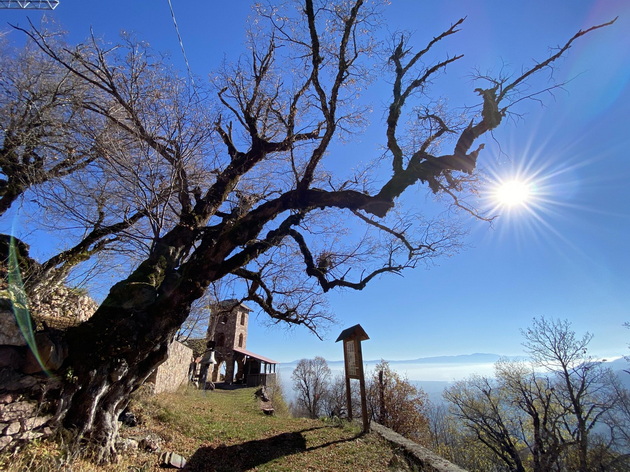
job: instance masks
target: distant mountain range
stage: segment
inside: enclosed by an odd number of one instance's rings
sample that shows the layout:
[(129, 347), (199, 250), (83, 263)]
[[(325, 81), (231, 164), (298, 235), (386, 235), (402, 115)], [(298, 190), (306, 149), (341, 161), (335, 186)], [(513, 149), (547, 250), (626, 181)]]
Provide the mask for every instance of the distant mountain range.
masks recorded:
[[(462, 355), (428, 357), (405, 360), (387, 360), (391, 367), (407, 378), (414, 385), (426, 392), (432, 404), (439, 404), (443, 402), (442, 393), (458, 379), (462, 379), (474, 374), (493, 376), (493, 366), (500, 358), (507, 358), (511, 360), (525, 360), (525, 357), (513, 356), (504, 356), (488, 353), (475, 353)], [(288, 363), (282, 363), (279, 369), (280, 377), (285, 395), (289, 401), (294, 400), (295, 393), (292, 391), (291, 374), (299, 360)], [(630, 370), (630, 362), (623, 358), (607, 361), (605, 365), (613, 370), (626, 388), (630, 388), (630, 375), (624, 371)], [(334, 375), (341, 373), (344, 367), (344, 360), (326, 360)], [(369, 373), (382, 360), (369, 360), (364, 362)], [(432, 379), (440, 378), (440, 380), (425, 380)]]
[[(497, 354), (483, 353), (475, 353), (473, 354), (469, 354), (446, 356), (425, 357), (405, 360), (389, 360), (385, 359), (385, 361), (391, 364), (480, 364), (493, 363), (506, 356), (502, 356)], [(326, 360), (329, 365), (334, 364), (343, 364), (344, 360)], [(365, 360), (365, 364), (376, 364), (381, 362), (381, 358), (377, 360)], [(285, 365), (297, 364), (300, 360), (295, 360), (288, 363), (282, 363)], [(521, 359), (521, 357), (507, 356), (511, 360)]]
[[(471, 354), (446, 356), (439, 356), (420, 358), (409, 360), (387, 361), (391, 364), (479, 364), (494, 363), (505, 356), (501, 356), (496, 354), (484, 353), (475, 353)], [(507, 358), (515, 360), (518, 358), (511, 356)]]
[[(385, 361), (392, 365), (413, 364), (492, 364), (503, 358), (516, 361), (519, 360), (526, 360), (525, 356), (505, 356), (489, 353), (475, 353), (468, 354), (445, 356), (422, 357), (414, 359), (402, 360), (389, 360), (385, 359)], [(620, 358), (610, 361), (604, 360), (605, 365), (615, 371), (620, 370), (630, 370), (630, 362), (624, 358)], [(330, 365), (343, 365), (344, 360), (325, 360)], [(376, 360), (364, 360), (364, 363), (371, 365), (380, 363), (381, 359)], [(288, 363), (282, 363), (282, 365), (296, 365), (300, 360), (295, 360)]]
[[(394, 370), (405, 376), (414, 385), (419, 387), (427, 393), (431, 402), (438, 404), (442, 402), (442, 393), (444, 389), (452, 385), (456, 380), (466, 378), (473, 374), (493, 376), (494, 371), (493, 366), (499, 359), (504, 358), (512, 360), (526, 360), (521, 356), (504, 356), (488, 353), (476, 353), (461, 355), (428, 357), (405, 360), (386, 360)], [(630, 371), (630, 362), (623, 358), (610, 361), (604, 361), (605, 366), (611, 368), (618, 376), (624, 386), (630, 389), (630, 375), (625, 371)], [(279, 370), (281, 381), (284, 385), (284, 390), (289, 400), (293, 400), (294, 395), (291, 384), (291, 373), (300, 360), (296, 360), (289, 363), (282, 363)], [(344, 367), (344, 360), (326, 361), (334, 374), (342, 372)], [(369, 372), (382, 360), (369, 360), (364, 362)]]
[(614, 371), (622, 371), (630, 370), (630, 362), (624, 358), (620, 358), (612, 361), (608, 361), (604, 360), (604, 365), (611, 368)]

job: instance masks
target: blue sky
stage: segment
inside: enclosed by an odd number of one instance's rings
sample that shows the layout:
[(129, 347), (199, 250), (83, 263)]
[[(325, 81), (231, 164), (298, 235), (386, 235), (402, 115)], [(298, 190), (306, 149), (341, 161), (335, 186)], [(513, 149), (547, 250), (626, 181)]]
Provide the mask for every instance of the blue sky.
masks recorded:
[[(247, 349), (281, 361), (320, 355), (330, 359), (342, 358), (341, 346), (333, 342), (342, 329), (360, 322), (371, 339), (363, 344), (365, 358), (401, 359), (480, 352), (522, 355), (519, 330), (528, 326), (534, 316), (570, 319), (577, 332), (593, 332), (592, 353), (608, 357), (627, 354), (630, 332), (622, 324), (630, 319), (630, 154), (629, 114), (630, 102), (630, 3), (622, 0), (529, 1), (525, 2), (444, 0), (396, 0), (384, 11), (389, 31), (408, 29), (415, 32), (414, 41), (419, 47), (465, 15), (464, 28), (439, 51), (451, 54), (465, 53), (465, 58), (449, 69), (435, 89), (457, 106), (476, 103), (470, 76), (473, 67), (496, 70), (503, 65), (515, 71), (545, 57), (551, 47), (560, 46), (579, 29), (620, 17), (615, 25), (581, 39), (553, 72), (557, 81), (573, 80), (545, 100), (544, 108), (535, 102), (522, 104), (523, 119), (507, 123), (494, 134), (498, 143), (488, 139), (479, 165), (498, 180), (519, 174), (532, 180), (535, 197), (527, 208), (502, 212), (493, 224), (471, 220), (464, 250), (427, 268), (421, 267), (400, 277), (391, 276), (378, 279), (362, 292), (340, 292), (330, 295), (331, 308), (339, 320), (320, 341), (304, 329), (270, 328), (253, 316)], [(177, 67), (185, 68), (167, 0), (122, 0), (96, 1), (62, 0), (55, 12), (45, 12), (67, 29), (74, 40), (81, 40), (92, 30), (115, 41), (120, 30), (132, 31), (157, 49), (169, 53)], [(251, 1), (220, 2), (171, 0), (192, 71), (202, 80), (226, 58), (233, 59), (241, 52)], [(378, 86), (373, 93), (375, 106), (368, 134), (341, 151), (349, 167), (363, 156), (367, 160), (376, 155), (382, 131), (379, 124), (389, 91)], [(26, 25), (27, 15), (37, 24), (42, 13), (0, 10), (0, 22)], [(427, 197), (423, 191), (414, 195), (422, 205)]]

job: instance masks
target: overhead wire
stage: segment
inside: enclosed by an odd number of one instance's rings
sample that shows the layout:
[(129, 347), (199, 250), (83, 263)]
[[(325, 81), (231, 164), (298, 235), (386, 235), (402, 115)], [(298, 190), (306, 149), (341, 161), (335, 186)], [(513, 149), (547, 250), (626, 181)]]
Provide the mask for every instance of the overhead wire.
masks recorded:
[(187, 70), (190, 83), (194, 95), (196, 94), (194, 85), (194, 81), (189, 62), (186, 53), (183, 41), (180, 32), (176, 19), (175, 13), (173, 8), (171, 0), (167, 0), (169, 5), (170, 10), (174, 26), (180, 46), (185, 63)]

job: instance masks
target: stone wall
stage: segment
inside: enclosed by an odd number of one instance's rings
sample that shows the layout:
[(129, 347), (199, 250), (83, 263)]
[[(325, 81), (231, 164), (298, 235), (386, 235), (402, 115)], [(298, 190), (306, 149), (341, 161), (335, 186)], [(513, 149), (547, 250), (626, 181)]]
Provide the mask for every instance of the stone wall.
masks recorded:
[(155, 373), (147, 381), (154, 383), (154, 393), (169, 392), (175, 392), (180, 386), (188, 381), (188, 372), (190, 364), (193, 359), (193, 350), (186, 346), (176, 341), (169, 346), (168, 355), (168, 359), (156, 369)]
[(75, 325), (90, 318), (99, 306), (92, 298), (78, 290), (63, 286), (59, 286), (39, 300), (31, 300), (30, 304), (33, 316), (36, 321), (43, 321), (49, 326), (62, 329)]
[[(98, 308), (98, 304), (81, 289), (71, 288), (62, 284), (51, 290), (36, 290), (37, 294), (30, 294), (29, 307), (31, 315), (38, 326), (42, 326), (42, 320), (49, 327), (63, 329), (75, 325), (90, 318)], [(41, 265), (29, 256), (29, 246), (20, 240), (5, 234), (0, 234), (0, 291), (5, 292), (0, 295), (4, 298), (8, 296), (7, 289), (8, 272), (7, 263), (11, 247), (15, 249), (20, 272), (23, 279), (27, 279), (30, 275), (37, 274), (42, 270)]]
[[(50, 406), (42, 400), (45, 392), (59, 387), (56, 381), (43, 373), (38, 361), (31, 355), (24, 338), (16, 323), (13, 312), (3, 307), (0, 311), (0, 328), (2, 332), (0, 338), (0, 451), (19, 443), (51, 434), (52, 430), (47, 425), (51, 419)], [(57, 363), (62, 362), (59, 345), (53, 343), (48, 333), (37, 333), (35, 338), (38, 346), (42, 346), (41, 359), (48, 366), (48, 361), (53, 360)]]
[(38, 402), (25, 400), (18, 400), (19, 395), (5, 392), (0, 395), (0, 451), (19, 441), (28, 441), (50, 435), (53, 431), (46, 425), (53, 416), (42, 413)]
[(450, 462), (431, 451), (408, 439), (388, 428), (372, 421), (370, 428), (401, 451), (408, 462), (413, 466), (413, 470), (417, 470), (420, 472), (465, 472), (467, 471)]
[(25, 346), (26, 343), (20, 329), (15, 320), (15, 317), (10, 309), (10, 304), (3, 299), (0, 303), (5, 306), (0, 306), (0, 346)]

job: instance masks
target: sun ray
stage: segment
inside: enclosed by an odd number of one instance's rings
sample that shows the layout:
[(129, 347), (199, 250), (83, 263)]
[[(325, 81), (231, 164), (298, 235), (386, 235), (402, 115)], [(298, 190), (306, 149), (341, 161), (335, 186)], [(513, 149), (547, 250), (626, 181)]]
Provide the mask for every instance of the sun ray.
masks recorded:
[(586, 213), (610, 214), (610, 210), (604, 206), (594, 204), (593, 195), (597, 195), (594, 189), (609, 184), (600, 178), (593, 178), (589, 169), (605, 159), (606, 151), (594, 155), (585, 155), (580, 147), (580, 138), (561, 148), (547, 139), (552, 130), (547, 129), (548, 133), (541, 133), (542, 138), (523, 141), (516, 135), (507, 138), (505, 147), (494, 149), (494, 158), (490, 158), (483, 170), (483, 187), (480, 193), (481, 204), (487, 216), (495, 217), (493, 224), (494, 231), (487, 233), (488, 237), (511, 238), (520, 247), (525, 248), (540, 243), (550, 246), (567, 255), (585, 252), (575, 241), (575, 232), (586, 231), (581, 225)]

